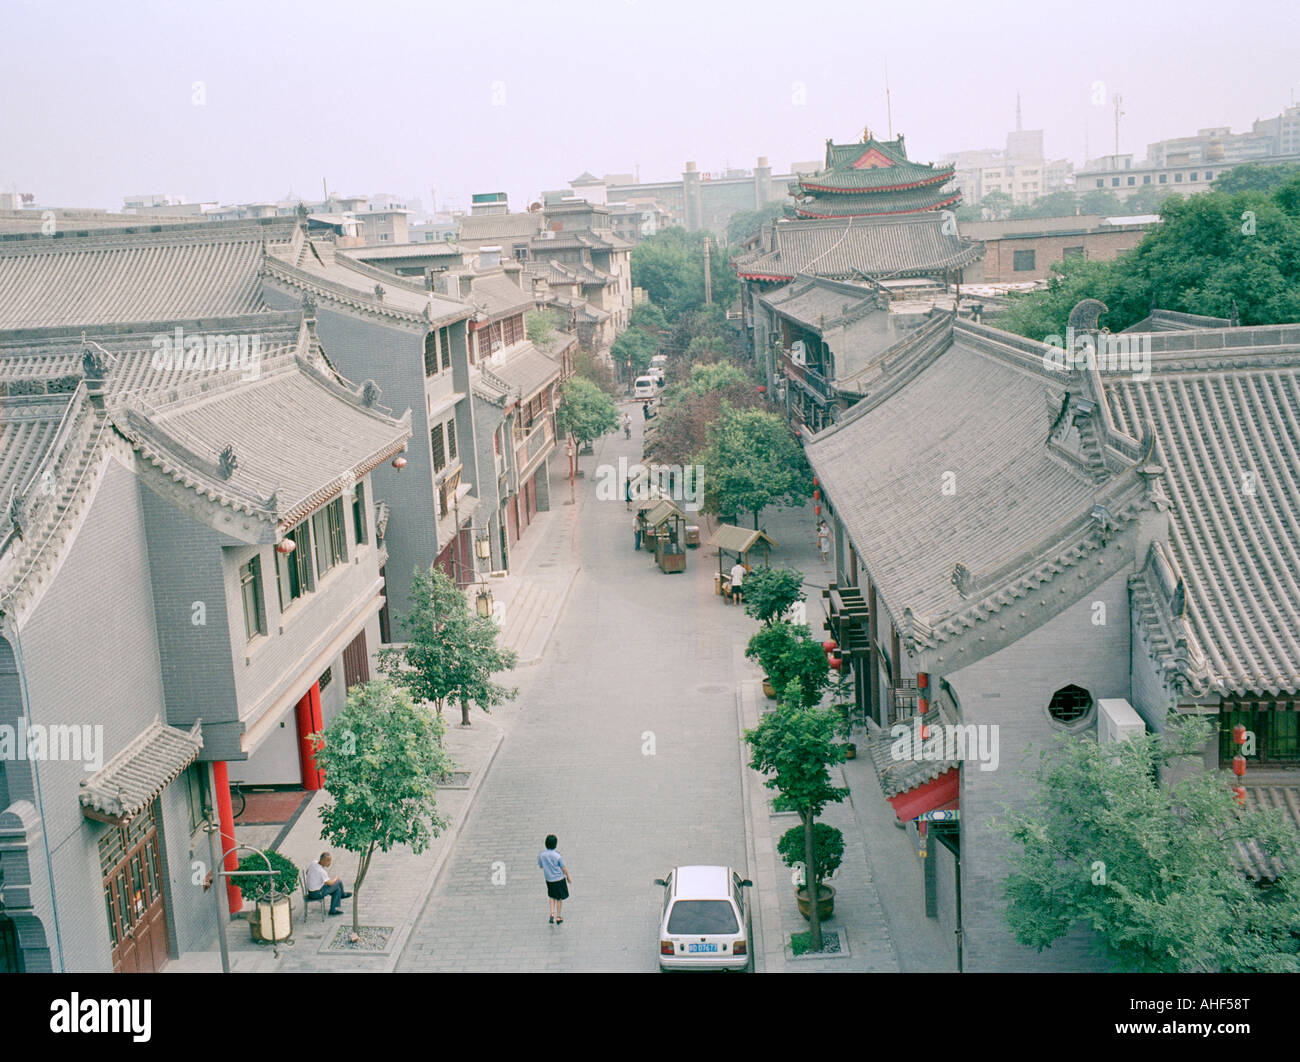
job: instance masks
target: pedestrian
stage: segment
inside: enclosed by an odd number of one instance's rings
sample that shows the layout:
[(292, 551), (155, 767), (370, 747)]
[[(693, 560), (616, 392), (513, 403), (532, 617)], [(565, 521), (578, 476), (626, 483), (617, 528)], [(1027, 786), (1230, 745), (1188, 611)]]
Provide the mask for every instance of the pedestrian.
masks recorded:
[(330, 915), (342, 915), (341, 900), (351, 897), (352, 893), (345, 890), (339, 876), (330, 878), (328, 872), (332, 859), (329, 852), (323, 852), (317, 861), (310, 864), (305, 873), (306, 899), (310, 901), (322, 899), (327, 896), (331, 899)]
[(557, 837), (552, 834), (545, 837), (545, 847), (538, 857), (538, 864), (543, 871), (550, 908), (550, 924), (563, 924), (562, 909), (563, 901), (569, 898), (568, 887), (571, 882), (569, 871), (557, 849)]
[(625, 412), (623, 418), (623, 426), (626, 439), (630, 439), (631, 431), (631, 421), (630, 414)]
[(632, 507), (633, 497), (633, 493), (631, 477), (630, 476), (626, 478), (625, 491), (626, 508), (630, 511)]
[(823, 564), (827, 564), (829, 559), (830, 541), (830, 530), (825, 520), (821, 521), (817, 532), (819, 548)]
[(639, 511), (634, 518), (635, 548), (637, 551), (641, 550), (644, 532), (644, 528), (642, 519), (642, 515)]
[(742, 604), (742, 585), (746, 570), (744, 566), (738, 558), (737, 562), (733, 567), (730, 574), (731, 596), (736, 604)]
[(650, 411), (649, 402), (647, 401), (643, 403), (642, 411), (644, 420), (650, 419)]

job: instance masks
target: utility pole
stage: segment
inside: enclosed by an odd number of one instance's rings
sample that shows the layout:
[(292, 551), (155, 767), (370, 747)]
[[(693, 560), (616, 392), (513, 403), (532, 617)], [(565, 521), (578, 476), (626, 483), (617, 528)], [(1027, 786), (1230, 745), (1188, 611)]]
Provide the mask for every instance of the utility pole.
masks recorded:
[(707, 235), (704, 239), (704, 277), (705, 299), (706, 306), (711, 304), (711, 283), (710, 260), (710, 239)]
[(1118, 159), (1119, 151), (1119, 129), (1120, 119), (1124, 113), (1121, 109), (1122, 97), (1117, 93), (1114, 98), (1115, 152), (1115, 155)]

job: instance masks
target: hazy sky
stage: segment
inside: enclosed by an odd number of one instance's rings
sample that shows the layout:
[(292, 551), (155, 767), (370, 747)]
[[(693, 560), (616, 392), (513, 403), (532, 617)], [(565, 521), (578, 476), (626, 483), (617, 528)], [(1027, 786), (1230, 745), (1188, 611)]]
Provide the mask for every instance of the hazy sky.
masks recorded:
[[(768, 155), (776, 171), (823, 154), (825, 138), (854, 141), (865, 126), (887, 134), (883, 65), (888, 61), (894, 131), (905, 133), (910, 156), (927, 162), (950, 150), (1003, 146), (1021, 92), (1024, 128), (1044, 128), (1047, 155), (1084, 162), (1086, 129), (1092, 157), (1113, 150), (1112, 94), (1124, 96), (1119, 150), (1143, 156), (1148, 142), (1223, 124), (1238, 132), (1280, 111), (1300, 89), (1300, 7), (1295, 0), (1051, 3), (790, 2), (781, 0), (639, 0), (371, 3), (185, 0), (131, 4), (0, 0), (0, 189), (35, 193), (40, 205), (119, 208), (126, 194), (160, 193), (225, 203), (320, 195), (323, 177), (338, 194), (394, 193), (468, 205), (470, 192), (505, 190), (514, 209), (582, 172), (639, 172), (643, 181), (676, 179), (688, 158), (707, 171), (753, 166), (757, 155)], [(1098, 81), (1106, 103), (1093, 105)]]

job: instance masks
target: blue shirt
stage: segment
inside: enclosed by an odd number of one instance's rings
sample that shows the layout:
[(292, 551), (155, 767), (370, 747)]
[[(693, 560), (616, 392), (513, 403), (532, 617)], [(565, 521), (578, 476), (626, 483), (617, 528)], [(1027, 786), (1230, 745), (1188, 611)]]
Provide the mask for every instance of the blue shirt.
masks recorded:
[(564, 862), (557, 850), (547, 849), (539, 853), (538, 864), (543, 870), (545, 880), (549, 882), (564, 880)]

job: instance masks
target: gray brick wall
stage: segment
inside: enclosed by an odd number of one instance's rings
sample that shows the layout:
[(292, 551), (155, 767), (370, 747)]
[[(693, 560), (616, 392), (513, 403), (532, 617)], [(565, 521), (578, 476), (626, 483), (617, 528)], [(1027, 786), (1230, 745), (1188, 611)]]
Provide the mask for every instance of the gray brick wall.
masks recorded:
[[(1097, 699), (1129, 696), (1129, 617), (1126, 572), (1121, 572), (1026, 637), (971, 666), (944, 676), (960, 700), (963, 724), (996, 724), (999, 728), (1000, 765), (996, 771), (981, 771), (976, 763), (964, 764), (961, 774), (962, 854), (962, 904), (966, 971), (1039, 971), (1094, 970), (1103, 968), (1090, 950), (1090, 936), (1074, 933), (1041, 954), (1016, 944), (1005, 925), (1002, 886), (1007, 870), (1005, 859), (1012, 845), (1007, 837), (988, 824), (1006, 805), (1021, 806), (1031, 794), (1038, 751), (1049, 747), (1060, 729), (1046, 712), (1052, 693), (1070, 683), (1083, 687)], [(1094, 601), (1105, 603), (1105, 625), (1092, 623)]]

